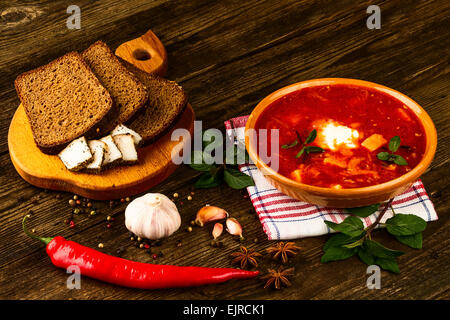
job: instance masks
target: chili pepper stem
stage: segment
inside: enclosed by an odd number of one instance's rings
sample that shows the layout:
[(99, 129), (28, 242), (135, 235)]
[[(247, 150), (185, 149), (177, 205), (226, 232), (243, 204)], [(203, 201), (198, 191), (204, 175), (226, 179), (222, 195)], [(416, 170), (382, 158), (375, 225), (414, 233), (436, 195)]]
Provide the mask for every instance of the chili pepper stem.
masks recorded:
[(53, 239), (54, 238), (46, 237), (39, 237), (30, 233), (26, 226), (26, 220), (32, 216), (28, 215), (25, 215), (22, 221), (22, 224), (23, 230), (29, 237), (40, 241), (46, 244), (46, 245), (52, 241)]

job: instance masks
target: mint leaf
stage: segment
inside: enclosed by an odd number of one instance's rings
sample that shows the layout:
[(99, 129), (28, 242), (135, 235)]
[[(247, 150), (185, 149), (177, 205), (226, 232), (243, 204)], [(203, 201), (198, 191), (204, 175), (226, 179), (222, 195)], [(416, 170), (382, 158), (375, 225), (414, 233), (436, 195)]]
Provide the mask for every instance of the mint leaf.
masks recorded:
[(397, 262), (395, 258), (376, 258), (375, 260), (375, 264), (379, 265), (382, 269), (396, 273), (399, 273), (400, 271)]
[(223, 145), (223, 140), (216, 141), (216, 136), (214, 135), (214, 131), (207, 131), (210, 129), (203, 131), (202, 137), (203, 147), (204, 148), (205, 148), (212, 143), (217, 143), (219, 147)]
[(249, 186), (253, 186), (254, 182), (251, 177), (235, 169), (229, 168), (225, 168), (224, 175), (224, 179), (227, 184), (232, 188), (235, 189), (242, 189)]
[(396, 239), (400, 242), (412, 248), (417, 249), (421, 249), (422, 247), (422, 232), (421, 234), (420, 232), (413, 235), (401, 236), (395, 236)]
[(375, 264), (375, 257), (371, 254), (363, 247), (359, 247), (358, 250), (358, 256), (360, 259), (362, 261), (368, 265), (372, 265)]
[(320, 148), (322, 147), (314, 146), (308, 146), (304, 147), (304, 148), (307, 154), (312, 153), (319, 153), (324, 152), (324, 149)]
[(377, 157), (379, 160), (386, 161), (391, 158), (389, 157), (391, 156), (390, 153), (386, 152), (379, 152), (377, 155)]
[[(225, 151), (227, 150), (224, 151), (225, 155), (225, 163), (228, 165), (236, 165), (243, 164), (242, 159), (245, 163), (249, 163), (249, 156), (245, 148), (240, 148), (238, 145), (234, 144), (233, 147), (233, 154), (230, 154)], [(244, 158), (243, 160), (241, 155), (242, 151), (244, 154)]]
[(284, 149), (288, 149), (293, 147), (297, 145), (298, 144), (298, 140), (296, 138), (296, 140), (289, 144), (282, 145), (283, 150)]
[(356, 250), (355, 248), (349, 249), (350, 248), (336, 247), (330, 247), (324, 254), (321, 258), (321, 262), (324, 263), (332, 261), (343, 260), (344, 260), (351, 257), (356, 254)]
[(395, 136), (391, 138), (389, 142), (389, 150), (392, 152), (396, 152), (400, 146), (400, 144), (401, 140), (399, 136)]
[(410, 214), (397, 214), (391, 218), (387, 219), (385, 223), (387, 231), (391, 234), (397, 236), (403, 236), (412, 235), (424, 231), (426, 227), (426, 221), (418, 216)]
[(369, 216), (378, 210), (379, 206), (379, 204), (375, 204), (373, 205), (361, 207), (347, 208), (345, 210), (352, 214), (357, 216), (360, 217), (367, 217)]
[(398, 165), (408, 165), (408, 163), (402, 156), (398, 155), (392, 155), (394, 158), (394, 163)]
[(200, 177), (194, 184), (194, 187), (199, 188), (208, 188), (215, 187), (221, 184), (221, 183), (220, 179), (216, 176), (210, 175), (212, 174), (208, 172), (204, 172)]
[(353, 248), (358, 247), (362, 245), (364, 241), (364, 237), (362, 237), (362, 238), (354, 242), (344, 245), (343, 247), (348, 248)]
[(310, 143), (314, 141), (317, 135), (317, 130), (315, 129), (313, 129), (309, 134), (304, 143), (305, 145)]
[(359, 218), (350, 216), (345, 219), (342, 223), (338, 224), (334, 223), (330, 221), (324, 221), (326, 225), (333, 229), (333, 230), (341, 232), (347, 235), (352, 237), (356, 237), (360, 235), (364, 232), (363, 227), (364, 229), (364, 226), (362, 222)]
[(295, 157), (298, 158), (305, 152), (305, 147), (303, 147), (300, 151), (300, 153), (299, 151)]
[(329, 248), (334, 247), (340, 247), (344, 245), (349, 244), (361, 238), (360, 236), (356, 237), (352, 237), (347, 235), (343, 233), (337, 233), (328, 239), (323, 248), (323, 251), (327, 251)]
[(403, 254), (405, 254), (401, 251), (400, 251), (389, 249), (377, 242), (369, 239), (367, 239), (364, 243), (363, 245), (365, 250), (369, 253), (376, 257), (381, 258), (394, 258)]
[(206, 172), (211, 170), (214, 166), (213, 165), (205, 164), (196, 164), (192, 163), (188, 165), (194, 170), (199, 171)]

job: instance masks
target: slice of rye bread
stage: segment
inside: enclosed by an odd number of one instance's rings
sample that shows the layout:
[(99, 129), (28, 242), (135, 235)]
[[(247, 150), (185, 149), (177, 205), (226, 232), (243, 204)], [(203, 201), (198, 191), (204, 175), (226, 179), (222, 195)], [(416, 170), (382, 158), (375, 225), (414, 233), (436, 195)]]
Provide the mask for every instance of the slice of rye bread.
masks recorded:
[(76, 52), (71, 52), (45, 65), (19, 75), (15, 81), (15, 87), (27, 115), (36, 145), (43, 152), (49, 154), (56, 154), (72, 141), (80, 136), (93, 137), (97, 136), (111, 121), (113, 101), (109, 93), (101, 84), (80, 55)]
[(182, 112), (187, 104), (188, 98), (187, 94), (177, 83), (147, 72), (143, 71), (124, 60), (119, 58), (126, 68), (136, 75), (139, 80), (146, 86), (148, 94), (148, 106), (133, 119), (127, 126), (129, 128), (138, 133), (143, 138), (143, 145), (150, 143), (167, 131)]
[(82, 52), (82, 56), (93, 71), (104, 87), (108, 90), (112, 97), (116, 107), (116, 118), (112, 120), (108, 128), (110, 131), (119, 124), (125, 123), (131, 119), (139, 109), (145, 106), (147, 99), (147, 92), (145, 86), (130, 72), (124, 66), (105, 43), (101, 41), (97, 41), (84, 51)]

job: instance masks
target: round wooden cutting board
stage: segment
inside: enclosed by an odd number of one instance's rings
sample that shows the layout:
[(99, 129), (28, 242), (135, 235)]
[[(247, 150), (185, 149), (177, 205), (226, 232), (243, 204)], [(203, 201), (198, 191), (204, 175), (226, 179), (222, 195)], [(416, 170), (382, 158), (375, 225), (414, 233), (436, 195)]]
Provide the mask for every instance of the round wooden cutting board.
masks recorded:
[[(138, 194), (161, 182), (169, 176), (177, 167), (171, 160), (172, 148), (181, 149), (186, 141), (171, 141), (171, 135), (174, 130), (180, 128), (187, 129), (192, 134), (195, 115), (192, 107), (188, 104), (184, 111), (168, 132), (151, 144), (138, 149), (139, 163), (129, 166), (119, 166), (94, 174), (68, 171), (57, 155), (48, 155), (41, 152), (35, 144), (27, 117), (23, 106), (19, 105), (10, 124), (8, 135), (8, 144), (10, 156), (14, 166), (22, 178), (31, 184), (41, 188), (72, 192), (87, 198), (97, 200), (110, 200)], [(167, 56), (164, 48), (159, 40), (150, 30), (143, 36), (123, 44), (117, 49), (116, 54), (148, 72), (154, 71), (162, 76), (167, 68)], [(127, 50), (118, 50), (124, 46)], [(139, 53), (135, 57), (135, 50)], [(135, 63), (138, 57), (139, 63)]]

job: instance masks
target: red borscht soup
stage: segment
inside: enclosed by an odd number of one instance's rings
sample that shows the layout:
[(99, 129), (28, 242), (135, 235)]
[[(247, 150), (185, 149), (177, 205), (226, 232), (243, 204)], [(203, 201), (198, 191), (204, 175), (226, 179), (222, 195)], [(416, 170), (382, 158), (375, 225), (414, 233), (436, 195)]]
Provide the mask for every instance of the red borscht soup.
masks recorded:
[[(424, 155), (426, 142), (425, 131), (416, 115), (399, 100), (378, 90), (360, 86), (342, 84), (307, 87), (288, 94), (273, 102), (264, 110), (256, 122), (255, 129), (279, 129), (279, 150), (267, 150), (270, 157), (279, 156), (279, 173), (300, 183), (322, 187), (339, 189), (364, 187), (379, 184), (396, 178), (408, 172), (418, 164)], [(271, 142), (269, 133), (267, 139), (267, 147), (270, 149)], [(316, 147), (306, 149), (300, 152), (304, 147)]]

